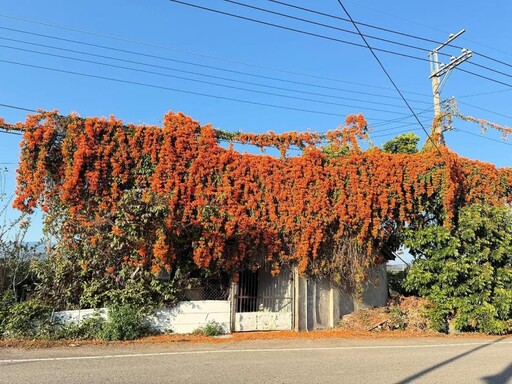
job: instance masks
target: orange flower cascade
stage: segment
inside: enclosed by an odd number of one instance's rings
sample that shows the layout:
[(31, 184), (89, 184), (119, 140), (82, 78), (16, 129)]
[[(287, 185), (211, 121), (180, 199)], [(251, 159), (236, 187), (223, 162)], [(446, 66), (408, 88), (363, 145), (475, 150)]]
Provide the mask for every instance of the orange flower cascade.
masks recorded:
[[(169, 213), (163, 227), (155, 227), (151, 236), (144, 236), (137, 248), (139, 261), (129, 261), (135, 265), (143, 264), (155, 272), (168, 268), (176, 260), (177, 240), (194, 229), (195, 237), (191, 238), (194, 262), (205, 269), (213, 263), (225, 269), (237, 269), (241, 264), (256, 266), (268, 261), (277, 270), (282, 263), (296, 263), (303, 272), (325, 255), (323, 246), (330, 241), (355, 237), (367, 250), (387, 239), (386, 228), (390, 220), (402, 226), (415, 219), (434, 198), (440, 200), (449, 226), (458, 207), (479, 200), (499, 204), (512, 201), (512, 171), (481, 162), (464, 159), (444, 148), (441, 157), (437, 151), (427, 151), (412, 155), (383, 154), (379, 149), (360, 150), (356, 140), (366, 136), (366, 122), (361, 115), (347, 117), (347, 126), (328, 133), (326, 137), (331, 146), (348, 146), (352, 151), (347, 155), (331, 159), (318, 147), (323, 137), (312, 132), (262, 135), (238, 134), (236, 140), (261, 146), (278, 146), (283, 158), (240, 153), (231, 148), (222, 148), (212, 126), (202, 126), (182, 113), (165, 115), (163, 127), (127, 125), (114, 118), (82, 118), (72, 115), (64, 118), (55, 112), (46, 112), (27, 117), (18, 173), (17, 195), (14, 206), (28, 213), (39, 206), (50, 214), (59, 211), (61, 236), (72, 241), (80, 237), (83, 229), (107, 223), (115, 236), (123, 236), (121, 229), (109, 222), (127, 191), (139, 191), (142, 203), (150, 204), (155, 196), (164, 201)], [(304, 148), (302, 156), (286, 158), (284, 154), (291, 144)], [(79, 240), (97, 243), (98, 238), (88, 234)], [(128, 217), (135, 223), (138, 217)]]

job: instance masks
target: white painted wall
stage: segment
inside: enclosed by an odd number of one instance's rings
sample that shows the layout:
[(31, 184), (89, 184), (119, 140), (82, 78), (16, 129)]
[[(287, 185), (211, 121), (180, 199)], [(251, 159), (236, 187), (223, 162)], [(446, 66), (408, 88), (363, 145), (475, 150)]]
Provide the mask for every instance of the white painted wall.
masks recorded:
[(154, 311), (154, 316), (147, 317), (153, 328), (157, 329), (162, 332), (169, 331), (180, 334), (190, 333), (211, 321), (215, 321), (223, 326), (226, 333), (231, 333), (231, 306), (230, 301), (205, 300), (203, 301), (187, 301), (179, 302), (174, 308), (165, 308)]
[(74, 322), (72, 323), (77, 323), (90, 317), (97, 311), (104, 319), (108, 319), (108, 312), (106, 308), (101, 308), (99, 309), (84, 309), (63, 311), (55, 312), (53, 315), (53, 319), (57, 321), (62, 324), (67, 323)]
[[(211, 321), (215, 321), (223, 326), (226, 333), (231, 333), (231, 306), (230, 301), (223, 301), (206, 300), (202, 301), (184, 301), (180, 302), (174, 307), (155, 310), (153, 315), (147, 317), (153, 329), (163, 332), (171, 331), (175, 333), (182, 334), (190, 333)], [(54, 312), (53, 318), (63, 323), (72, 322), (79, 322), (91, 316), (96, 310), (107, 320), (108, 312), (106, 308), (102, 308), (97, 310), (89, 309)]]

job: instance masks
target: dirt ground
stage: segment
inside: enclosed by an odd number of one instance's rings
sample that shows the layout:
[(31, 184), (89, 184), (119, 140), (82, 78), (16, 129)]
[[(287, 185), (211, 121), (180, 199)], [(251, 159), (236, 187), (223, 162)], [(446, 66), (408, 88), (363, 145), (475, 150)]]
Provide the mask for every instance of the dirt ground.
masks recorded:
[(385, 331), (363, 331), (349, 330), (336, 328), (336, 329), (319, 330), (307, 332), (281, 331), (259, 332), (246, 332), (234, 333), (217, 337), (210, 337), (199, 335), (190, 335), (168, 334), (146, 337), (141, 339), (130, 341), (108, 342), (100, 340), (60, 340), (56, 341), (34, 340), (11, 340), (13, 339), (0, 340), (0, 348), (42, 349), (46, 348), (63, 347), (73, 347), (97, 345), (127, 345), (179, 343), (210, 343), (214, 344), (223, 343), (235, 343), (243, 341), (258, 340), (289, 340), (293, 339), (298, 340), (302, 339), (306, 340), (317, 339), (392, 339), (423, 338), (458, 339), (463, 338), (490, 339), (493, 337), (483, 334), (476, 334), (447, 335), (433, 332), (405, 330)]

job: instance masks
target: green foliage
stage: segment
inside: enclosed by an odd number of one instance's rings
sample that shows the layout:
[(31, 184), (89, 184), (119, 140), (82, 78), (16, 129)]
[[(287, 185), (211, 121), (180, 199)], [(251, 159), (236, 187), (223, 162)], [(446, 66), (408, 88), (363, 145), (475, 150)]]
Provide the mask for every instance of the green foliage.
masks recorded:
[(400, 134), (395, 138), (384, 143), (382, 148), (383, 152), (395, 154), (413, 154), (418, 152), (417, 145), (420, 139), (419, 137), (412, 132), (408, 132), (410, 133)]
[(408, 320), (407, 315), (399, 306), (394, 305), (389, 308), (389, 317), (390, 323), (389, 325), (391, 329), (394, 329), (405, 330), (408, 324)]
[(77, 323), (75, 322), (70, 322), (60, 325), (56, 325), (53, 333), (52, 338), (57, 340), (64, 339), (87, 340), (98, 338), (102, 331), (103, 325), (105, 321), (99, 312), (95, 312), (93, 315)]
[(224, 327), (219, 323), (213, 320), (212, 320), (208, 322), (208, 323), (192, 332), (193, 335), (203, 335), (211, 337), (213, 336), (217, 336), (221, 335), (225, 333)]
[(10, 290), (5, 292), (4, 291), (4, 295), (0, 295), (0, 339), (4, 332), (5, 326), (12, 307), (16, 304), (14, 293)]
[[(89, 228), (84, 228), (81, 234), (68, 242), (58, 242), (45, 260), (34, 263), (33, 268), (37, 281), (37, 294), (52, 304), (56, 309), (93, 308), (108, 306), (115, 303), (130, 304), (146, 309), (175, 303), (182, 283), (176, 271), (187, 266), (174, 264), (167, 279), (162, 279), (153, 272), (148, 264), (141, 262), (140, 248), (141, 238), (148, 239), (154, 236), (154, 228), (162, 226), (169, 212), (162, 200), (154, 196), (149, 200), (143, 201), (140, 191), (133, 190), (124, 194), (122, 202), (109, 219)], [(185, 247), (175, 252), (190, 253), (190, 261), (192, 250)], [(59, 238), (58, 228), (51, 228), (52, 234)], [(121, 234), (112, 233), (112, 222)], [(94, 242), (89, 241), (90, 237), (97, 238)]]
[(5, 291), (11, 290), (18, 299), (23, 298), (32, 287), (32, 283), (30, 267), (32, 261), (40, 256), (37, 252), (37, 246), (29, 244), (25, 240), (26, 234), (31, 222), (27, 219), (27, 215), (23, 214), (8, 221), (6, 214), (12, 203), (12, 199), (8, 197), (3, 189), (2, 179), (6, 170), (0, 170), (0, 215), (3, 219), (0, 223), (0, 297)]
[(406, 296), (409, 292), (404, 288), (404, 283), (406, 276), (406, 270), (400, 271), (387, 271), (388, 283), (388, 287), (391, 297), (400, 296)]
[(329, 158), (338, 158), (346, 155), (350, 153), (350, 151), (348, 147), (347, 146), (343, 146), (336, 149), (334, 148), (332, 144), (329, 144), (322, 149), (322, 153), (328, 157)]
[(50, 338), (52, 325), (50, 319), (51, 309), (40, 301), (36, 299), (31, 299), (24, 302), (18, 303), (11, 305), (7, 315), (4, 319), (3, 324), (3, 337), (10, 338)]
[(494, 334), (512, 332), (510, 325), (512, 317), (512, 215), (509, 207), (494, 207), (484, 204), (476, 204), (461, 209), (457, 226), (451, 230), (440, 226), (432, 225), (416, 231), (411, 229), (407, 234), (406, 245), (416, 258), (406, 278), (405, 285), (407, 289), (416, 290), (420, 296), (427, 298), (435, 304), (429, 312), (432, 327), (436, 330), (446, 332), (451, 324), (457, 331), (476, 331)]
[(101, 339), (109, 341), (124, 340), (130, 340), (142, 337), (149, 334), (150, 332), (149, 324), (142, 312), (133, 306), (129, 305), (121, 305), (117, 304), (110, 307), (108, 312), (109, 316), (109, 320), (102, 324), (102, 328), (98, 335)]

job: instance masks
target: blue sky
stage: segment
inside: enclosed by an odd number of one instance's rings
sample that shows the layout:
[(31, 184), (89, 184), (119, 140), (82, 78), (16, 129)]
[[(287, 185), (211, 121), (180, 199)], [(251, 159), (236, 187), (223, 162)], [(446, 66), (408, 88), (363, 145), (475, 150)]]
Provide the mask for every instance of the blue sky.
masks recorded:
[[(374, 128), (374, 143), (380, 144), (403, 131), (414, 130), (424, 141), (426, 136), (418, 126), (367, 49), (249, 22), (162, 0), (62, 1), (2, 0), (0, 10), (0, 60), (22, 63), (26, 66), (0, 62), (0, 103), (32, 109), (57, 109), (64, 114), (75, 111), (84, 116), (108, 116), (112, 114), (126, 122), (158, 124), (166, 111), (181, 111), (200, 121), (230, 131), (241, 130), (251, 132), (306, 130), (324, 132), (341, 124), (347, 114), (362, 112)], [(472, 1), (346, 1), (345, 5), (355, 20), (443, 42), (451, 31), (468, 30), (455, 44), (512, 64), (511, 22), (512, 3), (504, 0), (488, 2)], [(512, 125), (509, 95), (512, 88), (454, 70), (442, 91), (442, 98), (454, 96), (459, 101), (462, 112), (506, 125)], [(415, 110), (419, 112), (432, 106), (428, 62), (377, 52), (380, 58)], [(446, 138), (448, 145), (463, 156), (490, 162), (500, 166), (511, 166), (510, 146), (488, 139), (500, 139), (498, 134), (489, 132), (482, 138), (476, 125), (455, 121), (454, 127), (464, 131), (447, 132)], [(361, 44), (359, 36), (259, 12), (220, 0), (186, 0), (193, 3)], [(19, 140), (17, 136), (0, 134), (0, 166), (8, 169), (6, 190), (13, 192)], [(503, 75), (464, 62), (461, 67), (512, 85), (512, 67), (475, 56), (469, 60), (509, 75)], [(255, 1), (239, 0), (246, 3), (352, 30), (350, 23), (305, 13), (262, 0)], [(287, 2), (344, 17), (343, 11), (336, 0), (309, 1), (289, 0)], [(435, 44), (408, 38), (361, 26), (364, 33), (428, 49), (434, 48)], [(426, 52), (369, 39), (373, 46), (427, 59)], [(39, 66), (139, 83), (148, 84), (143, 86), (34, 68), (25, 65)], [(0, 106), (0, 114), (9, 122), (24, 120), (26, 112)], [(136, 71), (23, 51), (19, 48), (137, 69)], [(120, 38), (112, 39), (15, 19), (20, 18)], [(41, 237), (40, 216), (29, 231), (29, 241)], [(420, 116), (428, 130), (432, 114), (430, 110)], [(246, 101), (239, 102), (181, 92), (177, 90)], [(445, 49), (446, 53), (459, 55), (460, 49)], [(403, 119), (398, 122), (382, 124), (392, 119)], [(259, 104), (273, 104), (284, 108), (264, 106)], [(126, 40), (135, 40), (146, 45), (131, 43)], [(200, 81), (225, 85), (205, 84)]]

